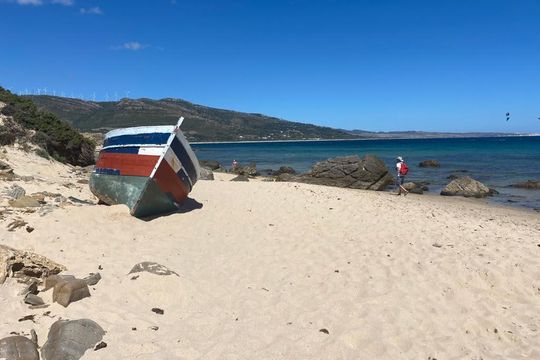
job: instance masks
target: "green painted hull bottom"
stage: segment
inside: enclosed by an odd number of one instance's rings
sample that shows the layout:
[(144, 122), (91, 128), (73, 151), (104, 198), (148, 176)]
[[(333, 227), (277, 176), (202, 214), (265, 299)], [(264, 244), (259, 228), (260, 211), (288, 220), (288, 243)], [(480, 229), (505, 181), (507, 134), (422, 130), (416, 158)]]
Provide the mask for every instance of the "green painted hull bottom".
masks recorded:
[(172, 197), (162, 191), (157, 185), (154, 180), (148, 177), (130, 176), (123, 176), (93, 173), (90, 178), (89, 185), (91, 190), (100, 200), (109, 205), (124, 204), (128, 206), (132, 215), (138, 217), (145, 217), (173, 211), (177, 209)]

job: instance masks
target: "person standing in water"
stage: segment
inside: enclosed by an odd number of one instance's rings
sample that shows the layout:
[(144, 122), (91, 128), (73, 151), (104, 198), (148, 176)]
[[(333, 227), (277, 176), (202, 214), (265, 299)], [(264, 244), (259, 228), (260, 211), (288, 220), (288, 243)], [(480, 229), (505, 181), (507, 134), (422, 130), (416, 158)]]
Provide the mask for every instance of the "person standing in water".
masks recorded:
[(408, 192), (403, 186), (403, 182), (404, 184), (405, 177), (408, 173), (408, 167), (401, 156), (396, 157), (396, 165), (395, 165), (397, 173), (397, 195), (399, 196), (403, 192), (404, 196), (408, 194)]

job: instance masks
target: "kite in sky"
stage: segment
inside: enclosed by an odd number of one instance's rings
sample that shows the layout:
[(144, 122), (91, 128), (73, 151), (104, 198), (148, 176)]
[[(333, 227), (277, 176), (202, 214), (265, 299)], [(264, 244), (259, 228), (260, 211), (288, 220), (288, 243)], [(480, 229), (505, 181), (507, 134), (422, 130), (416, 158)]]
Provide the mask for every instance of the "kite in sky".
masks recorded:
[(507, 122), (510, 118), (510, 114), (508, 111), (506, 114), (506, 120)]

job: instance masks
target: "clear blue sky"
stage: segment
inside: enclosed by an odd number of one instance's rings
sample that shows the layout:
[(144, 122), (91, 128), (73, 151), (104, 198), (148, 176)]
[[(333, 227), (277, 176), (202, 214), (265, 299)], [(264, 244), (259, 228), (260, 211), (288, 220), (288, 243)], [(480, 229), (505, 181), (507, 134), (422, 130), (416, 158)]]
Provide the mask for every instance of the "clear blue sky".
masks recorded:
[[(0, 62), (0, 85), (17, 92), (48, 88), (46, 92), (86, 98), (102, 100), (116, 97), (182, 98), (199, 104), (242, 111), (263, 113), (291, 120), (351, 129), (382, 130), (473, 131), (511, 131), (540, 132), (540, 0), (404, 0), (400, 1), (272, 0), (173, 1), (169, 0), (0, 0), (2, 27)], [(507, 110), (513, 114), (509, 122), (504, 118)]]

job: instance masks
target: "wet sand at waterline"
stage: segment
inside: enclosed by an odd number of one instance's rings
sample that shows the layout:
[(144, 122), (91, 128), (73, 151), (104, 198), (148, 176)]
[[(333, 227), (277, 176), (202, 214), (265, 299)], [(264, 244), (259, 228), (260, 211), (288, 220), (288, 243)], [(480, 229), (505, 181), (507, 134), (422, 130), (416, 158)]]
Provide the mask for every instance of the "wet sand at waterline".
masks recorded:
[[(86, 352), (83, 359), (525, 359), (540, 359), (540, 215), (532, 211), (493, 206), (479, 200), (415, 195), (399, 197), (386, 193), (266, 181), (230, 182), (231, 175), (215, 173), (216, 181), (199, 181), (180, 212), (145, 221), (130, 216), (126, 206), (98, 206), (66, 202), (45, 212), (10, 208), (6, 196), (2, 196), (1, 244), (41, 254), (67, 267), (66, 273), (81, 277), (99, 271), (103, 280), (90, 288), (91, 297), (72, 303), (66, 308), (51, 302), (51, 291), (39, 294), (50, 306), (44, 309), (30, 309), (17, 294), (23, 286), (9, 278), (0, 288), (0, 339), (14, 332), (26, 334), (35, 329), (42, 347), (51, 324), (58, 319), (94, 319), (106, 332), (104, 349)], [(97, 203), (77, 169), (8, 148), (2, 160), (8, 162), (17, 174), (34, 178), (0, 183), (1, 192), (17, 183), (29, 193), (43, 191)], [(168, 267), (179, 275), (159, 276), (150, 273), (128, 274), (134, 264), (150, 260)], [(7, 225), (19, 217), (35, 230), (29, 232), (23, 227), (8, 232)], [(22, 316), (35, 314), (34, 321), (18, 321)], [(151, 308), (163, 309), (163, 314), (152, 313)]]

